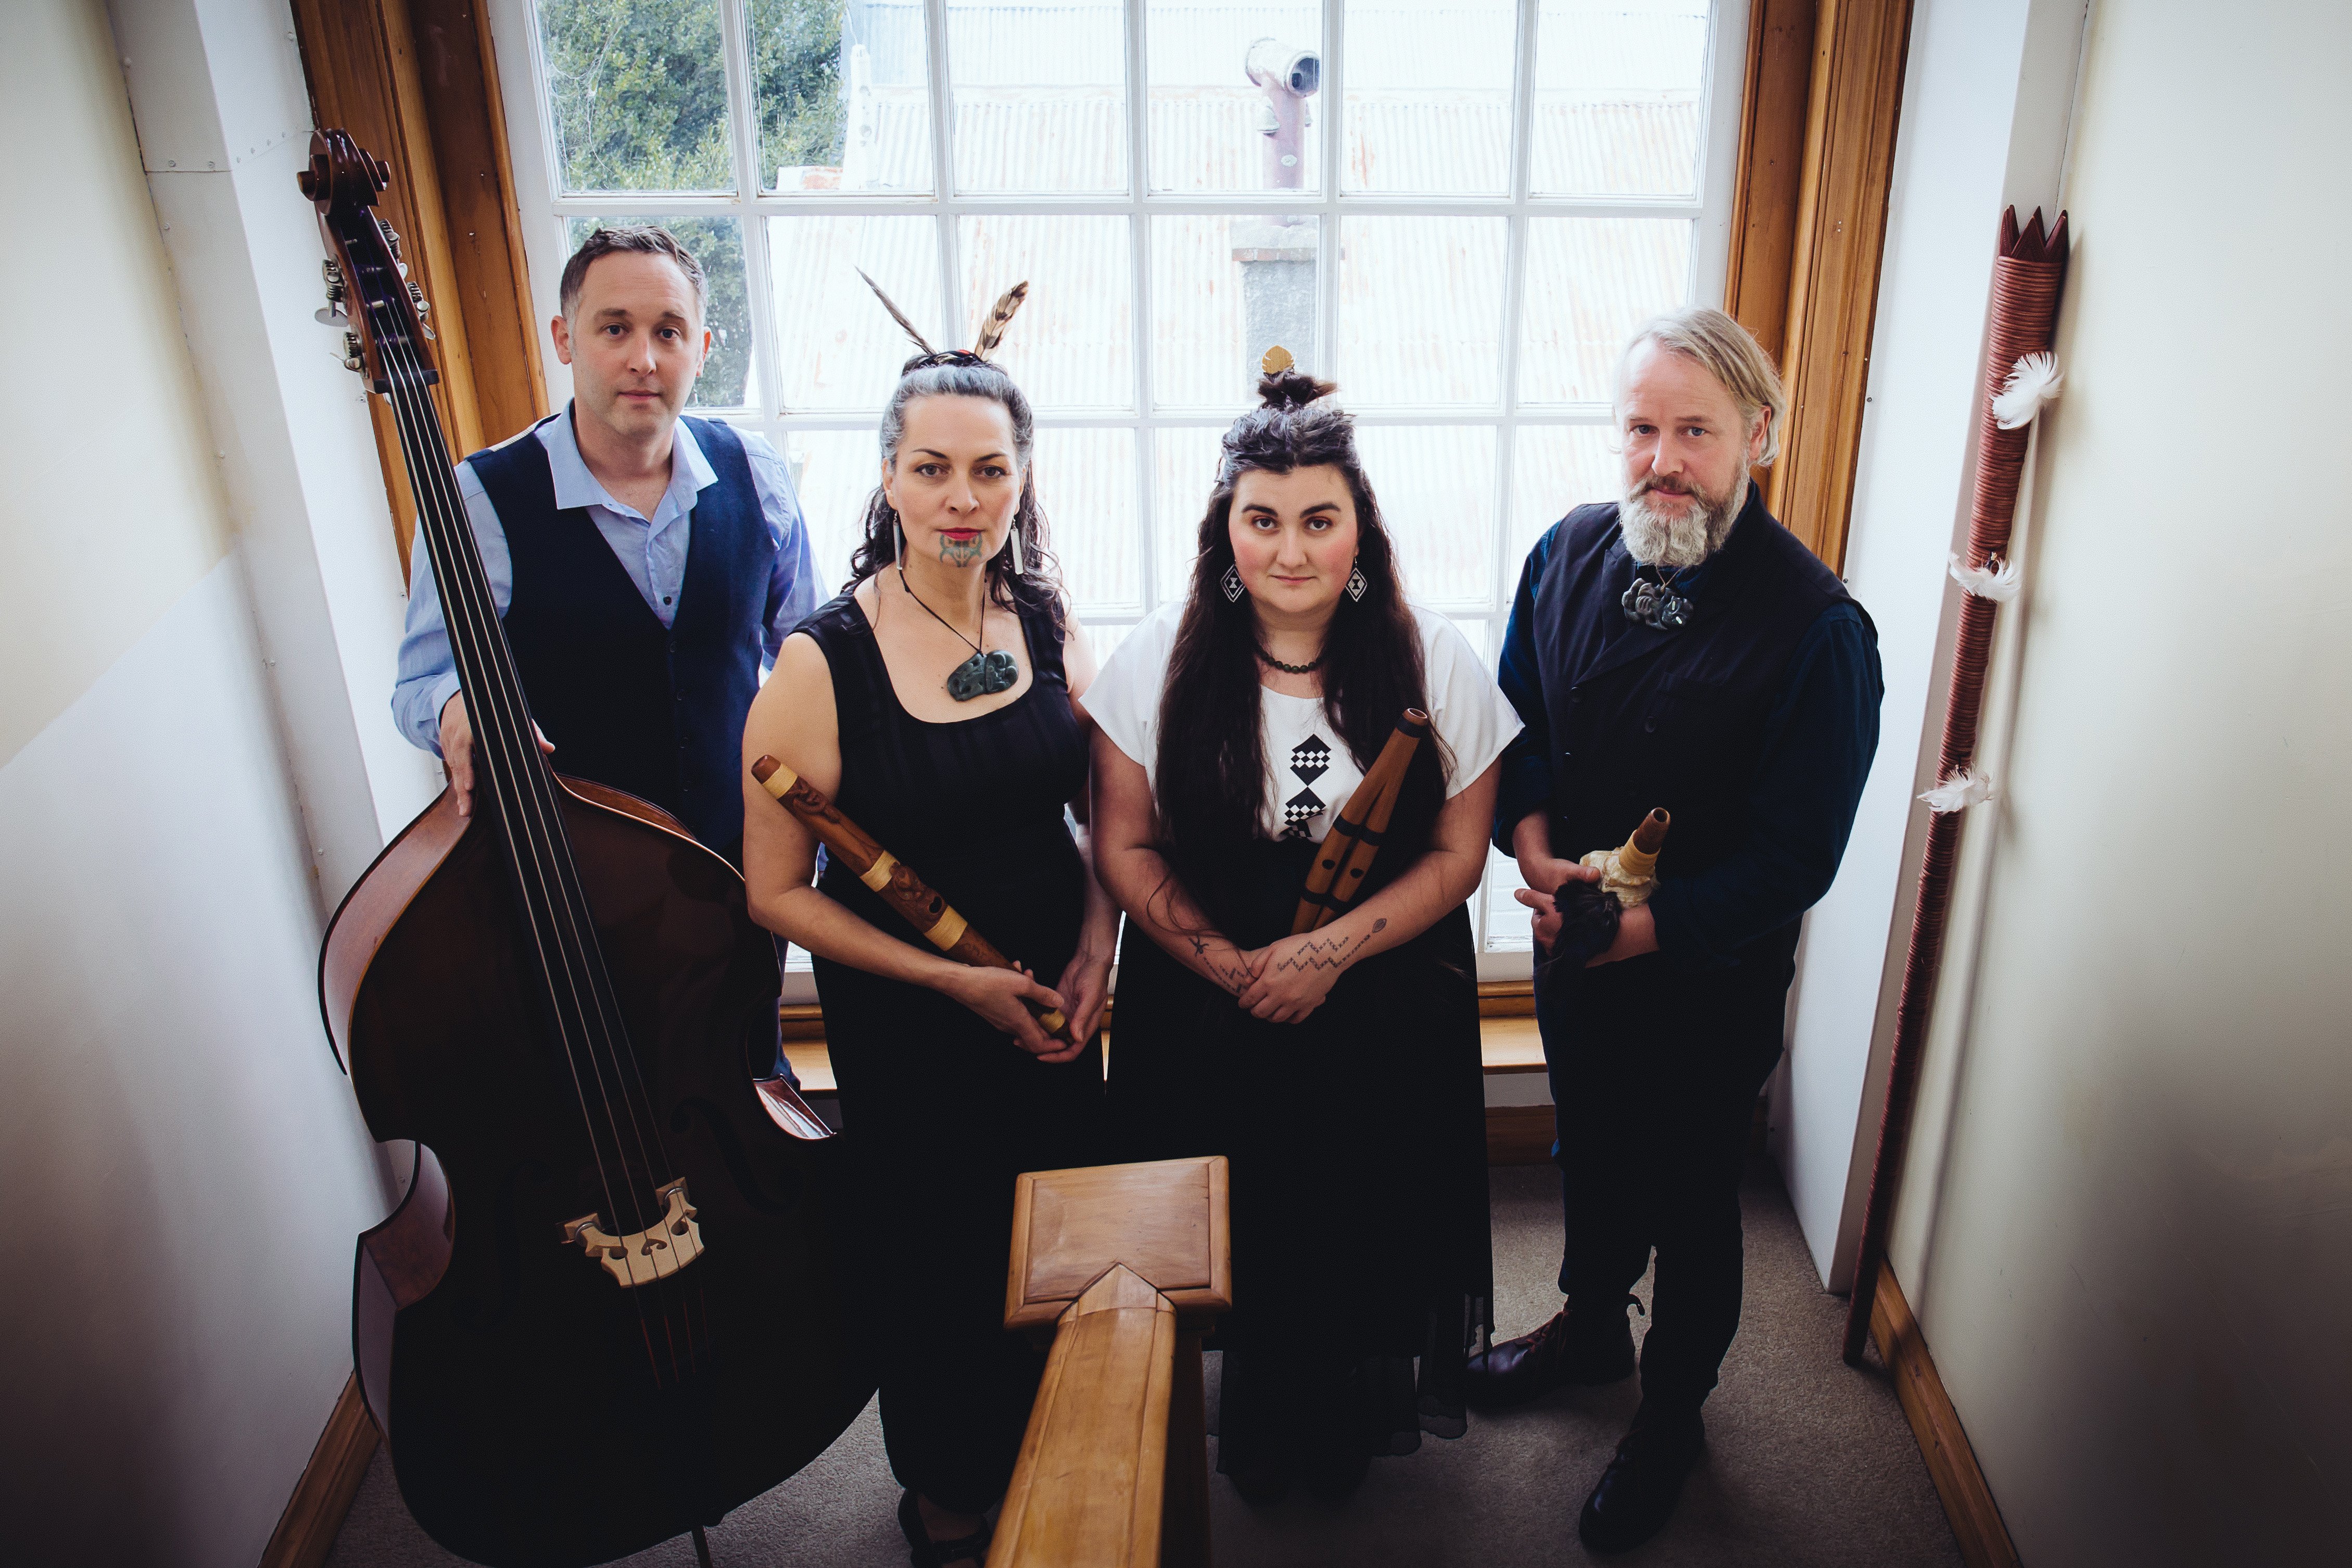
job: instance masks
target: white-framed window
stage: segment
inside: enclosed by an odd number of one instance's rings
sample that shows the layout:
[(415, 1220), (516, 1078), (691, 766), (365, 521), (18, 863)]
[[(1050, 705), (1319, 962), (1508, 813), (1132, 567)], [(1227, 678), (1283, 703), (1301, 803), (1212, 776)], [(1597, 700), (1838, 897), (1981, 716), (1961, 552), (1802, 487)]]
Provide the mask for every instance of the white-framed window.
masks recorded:
[[(839, 586), (877, 465), (877, 410), (909, 348), (856, 276), (871, 272), (938, 346), (967, 344), (996, 293), (1025, 278), (1032, 295), (999, 354), (1038, 411), (1037, 487), (1079, 616), (1105, 653), (1143, 615), (1185, 589), (1221, 431), (1249, 403), (1258, 355), (1276, 341), (1341, 389), (1413, 598), (1444, 611), (1493, 658), (1527, 547), (1570, 506), (1615, 496), (1608, 383), (1622, 339), (1651, 312), (1723, 291), (1748, 0), (502, 0), (490, 5), (534, 301), (551, 317), (562, 260), (598, 219), (654, 219), (676, 230), (710, 270), (719, 347), (696, 395), (698, 410), (766, 434), (793, 468), (825, 588)], [(1485, 975), (1525, 973), (1528, 931), (1512, 863), (1496, 854), (1475, 906)], [(569, 396), (569, 374), (547, 355), (551, 400)]]

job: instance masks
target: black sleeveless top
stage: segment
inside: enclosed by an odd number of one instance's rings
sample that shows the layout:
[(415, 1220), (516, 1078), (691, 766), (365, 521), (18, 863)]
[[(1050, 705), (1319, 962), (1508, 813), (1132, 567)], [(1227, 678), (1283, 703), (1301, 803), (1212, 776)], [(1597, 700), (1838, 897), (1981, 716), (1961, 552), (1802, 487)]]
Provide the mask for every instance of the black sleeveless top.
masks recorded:
[[(899, 704), (869, 622), (852, 596), (843, 594), (796, 628), (814, 640), (831, 666), (843, 771), (835, 799), (842, 811), (922, 878), (1006, 955), (1030, 966), (1043, 984), (1055, 985), (1074, 951), (1083, 921), (1087, 872), (1066, 822), (1065, 805), (1083, 785), (1088, 763), (1085, 741), (1072, 706), (1062, 659), (1062, 632), (1044, 611), (1021, 616), (1033, 676), (1029, 689), (1012, 704), (965, 721), (932, 722), (914, 718)], [(872, 981), (942, 1026), (951, 1020), (993, 1037), (985, 1022), (935, 993), (859, 973), (857, 980), (820, 961), (817, 973), (833, 1035), (836, 998)], [(841, 864), (829, 861), (819, 881), (820, 889), (883, 931), (923, 947), (921, 937)]]

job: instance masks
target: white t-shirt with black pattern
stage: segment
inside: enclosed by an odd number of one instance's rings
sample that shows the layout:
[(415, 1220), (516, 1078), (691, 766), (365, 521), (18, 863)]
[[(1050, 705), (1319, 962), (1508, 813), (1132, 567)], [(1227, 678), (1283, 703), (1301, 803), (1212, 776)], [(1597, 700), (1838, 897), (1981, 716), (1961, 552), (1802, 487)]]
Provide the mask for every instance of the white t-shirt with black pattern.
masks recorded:
[[(1262, 740), (1268, 770), (1260, 828), (1265, 837), (1322, 839), (1363, 774), (1340, 741), (1320, 699), (1292, 696), (1261, 688)], [(1453, 753), (1454, 771), (1448, 782), (1449, 798), (1477, 779), (1524, 726), (1462, 633), (1445, 616), (1414, 604), (1412, 607), (1421, 637), (1432, 724)], [(1155, 776), (1160, 705), (1182, 605), (1166, 605), (1135, 627), (1109, 656), (1082, 700), (1086, 709), (1118, 750)]]

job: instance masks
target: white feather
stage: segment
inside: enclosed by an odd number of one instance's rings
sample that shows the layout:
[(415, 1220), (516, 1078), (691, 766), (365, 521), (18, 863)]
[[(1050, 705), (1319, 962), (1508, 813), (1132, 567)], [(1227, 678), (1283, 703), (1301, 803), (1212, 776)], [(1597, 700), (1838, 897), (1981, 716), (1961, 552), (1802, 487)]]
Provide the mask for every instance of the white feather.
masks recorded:
[(1969, 595), (2003, 604), (2015, 597), (2021, 588), (2021, 574), (2015, 562), (1994, 557), (1982, 568), (1969, 567), (1955, 552), (1948, 556), (1950, 575)]
[(2058, 396), (2063, 380), (2053, 354), (2046, 352), (2024, 355), (2016, 362), (2000, 391), (1990, 401), (1998, 426), (2003, 429), (2018, 429), (2032, 422), (2042, 407)]
[(1929, 805), (1932, 811), (1941, 815), (1960, 810), (1992, 797), (1996, 791), (1992, 780), (1966, 770), (1916, 797)]

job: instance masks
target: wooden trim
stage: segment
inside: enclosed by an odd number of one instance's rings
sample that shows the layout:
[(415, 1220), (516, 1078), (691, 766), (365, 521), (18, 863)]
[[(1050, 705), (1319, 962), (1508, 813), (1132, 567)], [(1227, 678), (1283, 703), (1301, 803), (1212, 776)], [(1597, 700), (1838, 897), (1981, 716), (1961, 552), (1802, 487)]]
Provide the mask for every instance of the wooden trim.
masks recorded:
[(327, 1559), (375, 1450), (379, 1439), (354, 1376), (346, 1383), (260, 1560), (259, 1568), (319, 1568)]
[(1555, 1135), (1555, 1106), (1547, 1103), (1537, 1105), (1486, 1107), (1486, 1118), (1488, 1161), (1490, 1166), (1549, 1164)]
[(1535, 1012), (1532, 979), (1516, 980), (1481, 982), (1477, 985), (1480, 1017), (1532, 1017)]
[(1899, 1401), (1912, 1426), (1965, 1563), (1971, 1568), (2020, 1568), (2020, 1558), (1956, 1412), (1943, 1386), (1921, 1332), (1891, 1268), (1880, 1268), (1871, 1324), (1882, 1358), (1895, 1382)]
[[(404, 238), (404, 258), (432, 307), (433, 349), (441, 377), (433, 400), (449, 437), (461, 456), (514, 434), (547, 411), (489, 31), (475, 0), (291, 0), (315, 123), (343, 128), (392, 168), (391, 184), (379, 197), (379, 211)], [(380, 461), (404, 566), (414, 540), (415, 510), (388, 404), (371, 396)]]
[(1741, 124), (1724, 309), (1748, 328), (1777, 363), (1785, 363), (1786, 331), (1810, 99), (1816, 0), (1751, 0), (1746, 72), (1741, 102)]
[(1770, 474), (1767, 500), (1775, 515), (1834, 570), (1842, 567), (1864, 409), (1911, 8), (1909, 0), (1819, 0), (1813, 36), (1809, 101), (1782, 361), (1791, 406), (1780, 458)]

